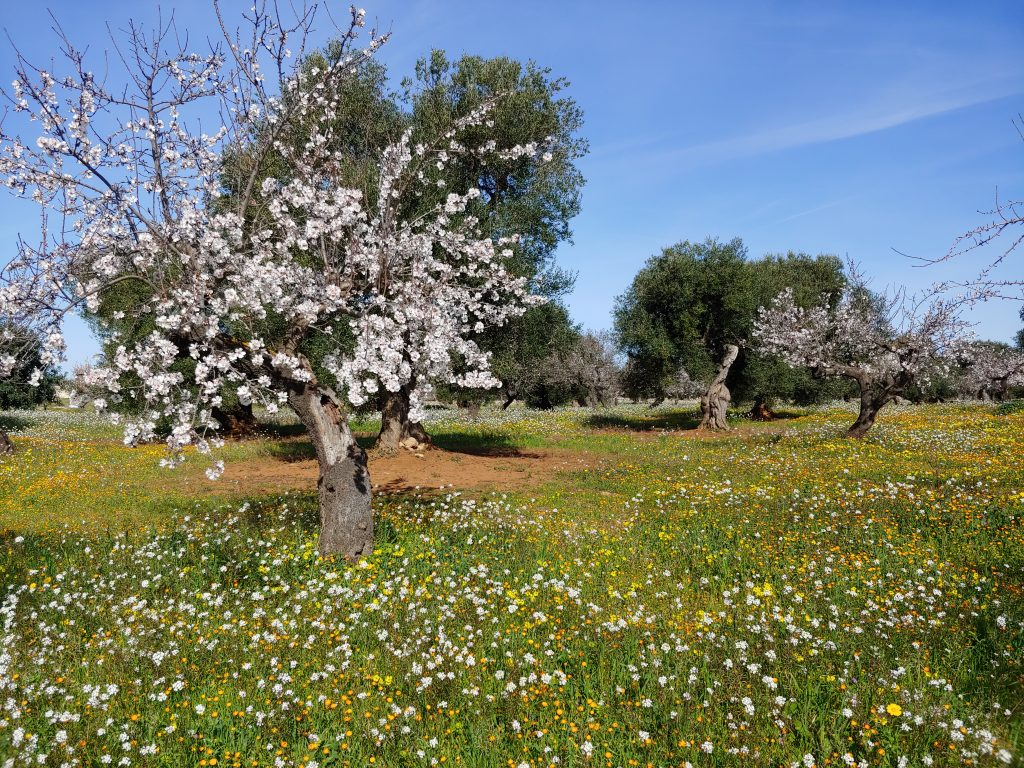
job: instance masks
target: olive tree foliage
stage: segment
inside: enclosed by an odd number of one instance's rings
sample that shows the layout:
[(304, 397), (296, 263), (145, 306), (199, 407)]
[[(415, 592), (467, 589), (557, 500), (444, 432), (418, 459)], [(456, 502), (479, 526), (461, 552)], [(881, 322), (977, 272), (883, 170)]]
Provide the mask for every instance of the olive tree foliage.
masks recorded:
[(730, 387), (742, 391), (744, 398), (769, 400), (792, 396), (798, 381), (783, 365), (750, 348), (751, 335), (758, 307), (766, 305), (783, 287), (791, 287), (800, 306), (813, 306), (824, 300), (835, 301), (843, 287), (842, 263), (835, 257), (791, 253), (751, 261), (740, 239), (724, 243), (710, 238), (702, 243), (683, 242), (666, 249), (644, 265), (625, 294), (616, 301), (615, 328), (620, 347), (627, 357), (623, 381), (626, 394), (632, 397), (653, 397), (656, 403), (676, 392), (691, 395), (693, 381), (703, 386), (705, 425), (724, 428), (724, 411), (731, 397)]
[[(40, 334), (47, 363), (63, 354), (62, 320), (83, 305), (96, 312), (104, 292), (123, 283), (143, 283), (149, 297), (136, 311), (152, 315), (153, 331), (141, 338), (115, 339), (113, 353), (92, 375), (115, 398), (132, 398), (142, 403), (138, 414), (123, 418), (127, 443), (153, 439), (160, 419), (168, 420), (169, 464), (180, 460), (187, 445), (208, 453), (217, 444), (212, 413), (228, 383), (243, 401), (258, 402), (272, 410), (287, 402), (308, 430), (320, 465), (320, 552), (359, 558), (373, 549), (373, 521), (366, 459), (348, 427), (348, 410), (409, 380), (412, 359), (425, 378), (476, 386), (494, 386), (487, 358), (469, 335), (522, 313), (532, 301), (526, 280), (509, 273), (512, 239), (486, 236), (466, 209), (482, 195), (475, 185), (447, 191), (432, 207), (409, 218), (405, 201), (435, 188), (432, 172), (465, 155), (515, 158), (543, 151), (543, 147), (466, 144), (464, 133), (485, 127), (496, 101), (486, 100), (429, 142), (414, 140), (408, 130), (380, 155), (373, 198), (345, 182), (346, 156), (334, 146), (333, 119), (346, 81), (387, 38), (372, 34), (362, 49), (356, 45), (365, 14), (353, 8), (348, 27), (337, 30), (337, 55), (322, 66), (306, 66), (307, 41), (317, 18), (317, 4), (282, 18), (279, 4), (257, 2), (233, 32), (214, 3), (225, 40), (202, 55), (183, 51), (173, 22), (146, 34), (132, 24), (118, 50), (127, 75), (115, 89), (96, 78), (71, 40), (61, 40), (67, 71), (58, 74), (36, 68), (19, 56), (8, 119), (0, 132), (0, 171), (10, 191), (39, 203), (43, 213), (38, 245), (23, 243), (0, 277), (0, 318)], [(303, 350), (313, 342), (326, 346), (323, 363), (335, 386), (320, 379)], [(233, 189), (224, 189), (224, 160), (243, 153), (246, 164)], [(195, 362), (191, 380), (175, 367), (183, 355)], [(211, 114), (221, 115), (220, 127), (199, 124)], [(288, 140), (295, 131), (311, 136), (307, 143)], [(9, 375), (16, 360), (4, 358), (2, 374)], [(458, 373), (452, 367), (452, 351), (462, 363)]]
[(759, 311), (753, 335), (762, 350), (778, 357), (790, 366), (810, 368), (816, 375), (847, 378), (856, 384), (860, 401), (860, 412), (846, 434), (851, 437), (862, 438), (875, 422), (879, 411), (911, 388), (945, 372), (968, 336), (968, 326), (959, 315), (961, 304), (956, 300), (946, 300), (933, 293), (920, 297), (912, 297), (901, 291), (878, 294), (869, 289), (862, 275), (851, 267), (846, 289), (838, 303), (825, 302), (810, 308), (800, 307), (790, 289), (784, 290), (766, 307)]
[[(568, 396), (559, 395), (551, 385), (552, 368), (579, 342), (580, 332), (569, 316), (568, 312), (560, 302), (552, 300), (530, 309), (522, 316), (511, 321), (488, 335), (488, 342), (501, 345), (500, 350), (492, 355), (492, 369), (501, 382), (502, 408), (506, 409), (518, 400), (540, 407), (551, 407), (569, 400)], [(488, 393), (483, 390), (472, 392), (464, 390), (455, 396), (463, 401), (484, 399)]]
[(693, 379), (710, 385), (727, 346), (743, 340), (756, 307), (756, 298), (743, 243), (738, 238), (725, 243), (710, 238), (702, 243), (680, 242), (647, 261), (625, 293), (617, 299), (614, 314), (615, 331), (619, 344), (629, 361), (633, 394), (640, 392), (659, 401), (665, 397), (666, 390), (682, 368)]

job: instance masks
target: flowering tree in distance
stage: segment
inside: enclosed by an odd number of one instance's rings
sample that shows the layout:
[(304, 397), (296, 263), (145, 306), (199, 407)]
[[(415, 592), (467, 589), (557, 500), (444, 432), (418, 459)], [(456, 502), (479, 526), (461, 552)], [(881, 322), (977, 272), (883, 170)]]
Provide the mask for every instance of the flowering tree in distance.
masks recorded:
[[(312, 67), (306, 54), (318, 9), (314, 3), (282, 19), (276, 3), (257, 2), (233, 32), (214, 3), (225, 41), (201, 56), (183, 51), (173, 21), (147, 34), (132, 24), (114, 59), (125, 64), (125, 82), (108, 87), (88, 70), (83, 53), (61, 34), (68, 72), (60, 75), (34, 68), (20, 56), (6, 123), (0, 131), (0, 172), (9, 190), (42, 206), (39, 244), (22, 243), (0, 279), (0, 321), (33, 331), (44, 340), (44, 363), (59, 359), (64, 350), (62, 319), (83, 306), (96, 309), (106, 292), (128, 281), (144, 285), (144, 299), (130, 311), (151, 317), (154, 331), (141, 338), (113, 339), (108, 363), (90, 376), (110, 394), (95, 403), (132, 397), (142, 407), (125, 421), (125, 441), (134, 443), (155, 438), (160, 423), (169, 423), (169, 464), (180, 460), (187, 445), (208, 453), (217, 443), (212, 414), (226, 385), (236, 389), (241, 402), (259, 402), (272, 411), (287, 402), (308, 430), (319, 462), (320, 552), (356, 559), (372, 550), (373, 524), (366, 458), (347, 425), (348, 408), (408, 382), (413, 373), (462, 385), (494, 386), (486, 357), (469, 338), (471, 333), (518, 315), (531, 303), (524, 280), (511, 278), (504, 267), (510, 241), (483, 237), (466, 208), (480, 193), (472, 188), (450, 192), (431, 208), (404, 217), (402, 201), (421, 192), (433, 170), (466, 153), (523, 153), (536, 148), (463, 145), (459, 139), (467, 130), (486, 131), (490, 102), (464, 117), (431, 145), (412, 144), (408, 133), (384, 152), (370, 190), (353, 189), (344, 183), (344, 157), (334, 141), (332, 115), (345, 81), (387, 38), (372, 34), (365, 48), (355, 46), (365, 14), (355, 8), (325, 60)], [(322, 365), (313, 366), (306, 351), (327, 346)], [(225, 158), (242, 158), (232, 166), (230, 191), (224, 187)], [(10, 125), (20, 118), (35, 135), (25, 138)], [(195, 372), (186, 378), (176, 363), (186, 356)], [(0, 376), (16, 364), (4, 358)], [(219, 114), (213, 129), (200, 124)]]
[(790, 366), (808, 367), (818, 376), (842, 377), (855, 381), (860, 393), (860, 412), (846, 434), (850, 437), (862, 438), (874, 423), (880, 410), (905, 392), (913, 383), (923, 381), (946, 365), (943, 361), (959, 348), (968, 329), (957, 313), (961, 303), (945, 301), (934, 295), (916, 300), (900, 292), (890, 295), (870, 293), (861, 275), (852, 269), (847, 288), (837, 304), (824, 303), (805, 310), (795, 303), (790, 289), (782, 291), (769, 306), (760, 310), (754, 328), (754, 338), (764, 352), (779, 356)]
[(996, 342), (976, 342), (966, 346), (962, 353), (962, 358), (966, 364), (963, 376), (963, 385), (969, 395), (986, 400), (1001, 400), (1005, 398), (1010, 387), (1024, 386), (1024, 351)]

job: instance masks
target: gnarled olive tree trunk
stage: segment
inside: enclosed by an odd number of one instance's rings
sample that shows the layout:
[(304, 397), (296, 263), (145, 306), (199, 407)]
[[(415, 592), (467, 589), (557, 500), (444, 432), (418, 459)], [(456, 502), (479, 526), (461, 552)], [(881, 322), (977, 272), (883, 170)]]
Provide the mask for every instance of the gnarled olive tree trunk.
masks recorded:
[(410, 419), (411, 400), (410, 395), (414, 383), (402, 387), (396, 392), (383, 392), (380, 397), (381, 421), (381, 428), (374, 446), (375, 449), (383, 453), (394, 453), (406, 440), (413, 439), (416, 443), (428, 445), (431, 439), (420, 422), (415, 422)]
[(346, 419), (339, 410), (333, 398), (314, 384), (308, 384), (300, 390), (293, 391), (288, 399), (290, 404), (309, 433), (318, 460), (320, 473), (318, 484), (320, 521), (321, 525), (318, 548), (321, 555), (341, 555), (353, 562), (372, 553), (374, 527), (371, 506), (371, 489), (365, 451), (357, 444)]
[(0, 455), (14, 454), (14, 447), (7, 434), (2, 430), (0, 430)]
[(258, 430), (259, 424), (251, 404), (244, 405), (238, 404), (228, 408), (212, 408), (212, 416), (220, 425), (221, 434), (234, 438), (249, 437)]
[(776, 414), (770, 406), (768, 399), (761, 395), (757, 395), (749, 415), (752, 420), (759, 421), (771, 421), (775, 419)]
[(702, 417), (699, 428), (703, 429), (720, 430), (728, 429), (726, 418), (727, 409), (731, 398), (731, 394), (725, 382), (731, 367), (738, 355), (739, 349), (736, 345), (729, 344), (725, 348), (725, 352), (717, 373), (707, 390), (700, 399)]

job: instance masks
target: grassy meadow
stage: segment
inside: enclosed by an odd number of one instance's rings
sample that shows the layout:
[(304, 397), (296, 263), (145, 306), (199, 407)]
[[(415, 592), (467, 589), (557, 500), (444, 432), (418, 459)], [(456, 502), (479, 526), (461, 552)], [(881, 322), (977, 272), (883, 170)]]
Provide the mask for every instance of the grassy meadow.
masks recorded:
[[(439, 450), (587, 452), (590, 463), (511, 490), (460, 489), (457, 475), (442, 489), (407, 490), (377, 496), (376, 552), (357, 566), (317, 557), (315, 488), (246, 497), (195, 492), (180, 479), (205, 467), (197, 456), (175, 471), (159, 468), (162, 447), (125, 448), (115, 428), (86, 413), (60, 411), (1, 414), (19, 452), (0, 459), (0, 765), (113, 766), (726, 766), (924, 766), (1017, 764), (1024, 747), (1024, 409), (954, 404), (888, 409), (862, 442), (841, 437), (853, 415), (842, 407), (790, 413), (767, 425), (737, 419), (729, 435), (696, 435), (693, 410), (623, 406), (609, 410), (485, 412), (477, 422), (446, 411), (431, 418)], [(261, 438), (227, 445), (221, 455), (229, 463), (284, 455), (280, 428)]]

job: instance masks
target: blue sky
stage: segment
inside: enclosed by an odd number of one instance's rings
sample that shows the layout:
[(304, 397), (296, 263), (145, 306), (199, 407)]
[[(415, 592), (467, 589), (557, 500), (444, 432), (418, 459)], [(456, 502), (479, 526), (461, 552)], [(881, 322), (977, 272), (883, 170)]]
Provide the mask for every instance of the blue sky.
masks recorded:
[[(609, 327), (612, 304), (648, 256), (679, 240), (742, 237), (752, 256), (793, 250), (847, 256), (860, 263), (878, 288), (898, 283), (919, 289), (940, 278), (972, 275), (978, 261), (923, 270), (893, 251), (931, 258), (945, 253), (956, 236), (983, 221), (978, 211), (991, 208), (996, 197), (1024, 199), (1024, 145), (1010, 121), (1024, 109), (1024, 4), (1017, 2), (754, 2), (744, 3), (464, 2), (457, 0), (363, 2), (369, 17), (394, 34), (379, 55), (397, 82), (428, 49), (533, 59), (572, 81), (569, 94), (583, 107), (592, 153), (581, 163), (587, 182), (573, 242), (560, 247), (559, 262), (580, 274), (569, 304), (575, 318), (589, 328)], [(147, 0), (100, 2), (53, 0), (46, 3), (5, 3), (2, 25), (32, 61), (47, 62), (55, 47), (49, 28), (48, 7), (76, 40), (98, 55), (109, 45), (104, 21), (120, 28), (129, 16), (145, 22), (156, 17), (158, 4)], [(1017, 304), (993, 303), (974, 311), (978, 335), (1007, 341), (1020, 326)], [(161, 3), (199, 40), (216, 34), (207, 0)], [(33, 234), (33, 212), (0, 195), (0, 239), (13, 244), (16, 233)], [(71, 361), (86, 359), (96, 348), (83, 327), (71, 332)], [(13, 68), (10, 44), (0, 40), (0, 78), (8, 82)], [(224, 0), (227, 10), (249, 4)]]

